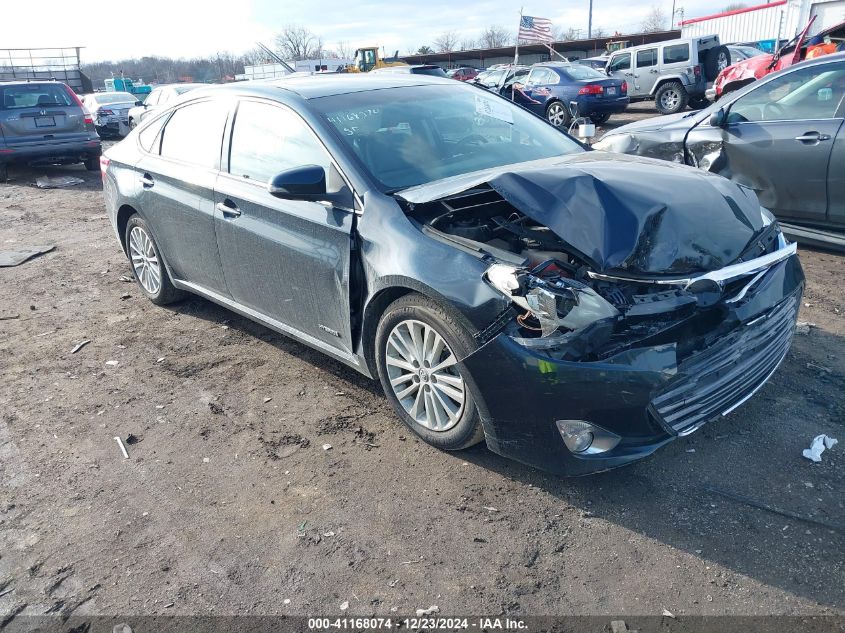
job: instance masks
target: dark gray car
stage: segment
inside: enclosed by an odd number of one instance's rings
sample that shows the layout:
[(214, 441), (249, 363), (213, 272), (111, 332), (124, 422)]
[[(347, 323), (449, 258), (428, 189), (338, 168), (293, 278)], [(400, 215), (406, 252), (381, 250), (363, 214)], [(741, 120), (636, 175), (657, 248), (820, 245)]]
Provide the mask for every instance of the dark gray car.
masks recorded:
[(692, 165), (724, 176), (755, 191), (763, 205), (783, 220), (845, 232), (845, 131), (842, 126), (845, 115), (845, 54), (836, 54), (801, 63), (766, 77), (729, 95), (702, 111), (661, 117), (633, 123), (611, 131), (593, 146), (598, 149), (658, 158)]
[(91, 114), (87, 112), (78, 96), (65, 84), (55, 81), (40, 81), (34, 82), (19, 81), (15, 82), (0, 82), (0, 181), (6, 181), (8, 164), (64, 164), (83, 163), (88, 170), (95, 171), (99, 168), (101, 145)]
[(594, 152), (510, 101), (453, 80), (406, 74), (370, 73), (365, 76), (327, 75), (238, 84), (195, 91), (130, 134), (104, 156), (104, 193), (109, 216), (143, 293), (157, 304), (171, 303), (187, 292), (198, 294), (319, 350), (368, 376), (377, 377), (398, 417), (424, 441), (453, 451), (483, 441), (497, 453), (559, 473), (585, 474), (629, 463), (737, 408), (776, 370), (790, 345), (804, 280), (796, 252), (751, 192), (711, 173), (659, 161)]

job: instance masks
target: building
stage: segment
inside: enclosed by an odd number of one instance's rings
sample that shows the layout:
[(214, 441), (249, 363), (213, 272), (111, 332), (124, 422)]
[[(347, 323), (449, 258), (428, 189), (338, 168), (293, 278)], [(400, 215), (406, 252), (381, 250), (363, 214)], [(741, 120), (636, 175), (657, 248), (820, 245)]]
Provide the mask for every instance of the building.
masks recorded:
[[(551, 43), (552, 48), (560, 55), (569, 59), (577, 59), (602, 55), (609, 50), (642, 44), (646, 44), (673, 39), (680, 37), (680, 31), (673, 30), (651, 33), (644, 33), (575, 40), (560, 41)], [(401, 56), (401, 60), (409, 64), (435, 64), (447, 69), (468, 66), (478, 68), (486, 68), (495, 64), (513, 63), (516, 52), (516, 46), (509, 46), (498, 48), (474, 49), (444, 53), (417, 54)], [(519, 45), (519, 63), (527, 65), (561, 58), (550, 52), (549, 48), (543, 44)]]
[[(297, 60), (286, 63), (297, 72), (336, 71), (340, 68), (355, 63), (352, 59), (333, 58), (326, 59)], [(251, 65), (245, 66), (244, 73), (235, 76), (235, 81), (269, 79), (286, 76), (290, 71), (281, 63), (268, 63), (267, 64)]]
[(689, 37), (718, 34), (722, 43), (775, 41), (783, 39), (789, 40), (806, 26), (812, 16), (816, 16), (810, 35), (845, 21), (845, 0), (777, 0), (767, 3), (685, 20), (679, 23), (684, 37)]

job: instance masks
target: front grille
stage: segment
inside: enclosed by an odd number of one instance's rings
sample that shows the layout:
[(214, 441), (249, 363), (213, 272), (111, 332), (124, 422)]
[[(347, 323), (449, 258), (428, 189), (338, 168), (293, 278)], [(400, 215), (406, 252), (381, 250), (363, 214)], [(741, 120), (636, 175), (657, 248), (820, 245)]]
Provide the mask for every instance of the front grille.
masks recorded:
[(709, 420), (727, 412), (740, 404), (758, 389), (774, 371), (789, 349), (798, 308), (798, 295), (794, 295), (760, 317), (729, 334), (709, 348), (688, 358), (679, 365), (677, 377), (669, 382), (659, 394), (652, 399), (650, 411), (667, 429), (679, 435), (690, 433)]

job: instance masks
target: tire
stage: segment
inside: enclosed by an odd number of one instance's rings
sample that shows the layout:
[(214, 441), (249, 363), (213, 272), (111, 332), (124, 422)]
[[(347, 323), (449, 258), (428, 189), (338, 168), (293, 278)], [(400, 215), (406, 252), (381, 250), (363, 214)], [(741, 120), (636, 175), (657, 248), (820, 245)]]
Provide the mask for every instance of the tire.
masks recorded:
[(165, 266), (159, 249), (146, 222), (138, 214), (134, 214), (128, 219), (125, 235), (126, 251), (138, 286), (151, 302), (157, 305), (166, 305), (181, 299), (185, 296), (184, 292), (174, 287)]
[(100, 168), (100, 156), (94, 156), (90, 157), (84, 161), (84, 165), (87, 171), (98, 171)]
[(600, 125), (606, 123), (609, 119), (611, 115), (610, 113), (604, 113), (602, 114), (594, 114), (589, 117), (595, 125)]
[[(478, 443), (484, 439), (483, 428), (469, 383), (460, 373), (466, 371), (455, 359), (464, 357), (478, 348), (472, 337), (441, 305), (419, 294), (413, 293), (401, 297), (387, 307), (378, 325), (375, 340), (376, 361), (379, 378), (386, 395), (398, 417), (418, 436), (427, 443), (442, 450), (460, 450)], [(437, 372), (426, 371), (450, 359), (452, 363)], [(425, 359), (426, 354), (436, 353), (436, 358)], [(440, 352), (435, 351), (439, 341), (443, 343)]]
[(710, 82), (715, 81), (719, 73), (726, 68), (731, 65), (731, 57), (729, 49), (724, 46), (720, 46), (706, 51), (704, 59), (704, 72), (706, 81)]
[(674, 114), (683, 110), (687, 105), (689, 96), (683, 85), (677, 81), (670, 81), (661, 85), (657, 90), (655, 94), (655, 104), (658, 111), (663, 115)]
[(571, 114), (565, 105), (559, 101), (554, 101), (549, 104), (546, 110), (546, 118), (552, 125), (558, 128), (568, 128), (571, 120)]
[(137, 124), (134, 119), (135, 118), (129, 117), (128, 122), (128, 126), (130, 130), (134, 129), (137, 125)]
[(688, 106), (693, 110), (700, 110), (705, 108), (709, 106), (710, 102), (704, 97), (690, 97), (689, 99)]
[(3, 183), (7, 182), (8, 178), (8, 168), (6, 164), (0, 163), (0, 183)]

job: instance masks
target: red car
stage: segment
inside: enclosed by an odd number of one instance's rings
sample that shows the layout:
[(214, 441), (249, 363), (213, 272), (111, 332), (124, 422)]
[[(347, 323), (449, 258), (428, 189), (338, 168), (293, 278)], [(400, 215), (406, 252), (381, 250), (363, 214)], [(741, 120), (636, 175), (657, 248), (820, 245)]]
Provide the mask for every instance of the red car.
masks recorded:
[(463, 67), (448, 71), (447, 75), (452, 78), (461, 81), (468, 81), (473, 79), (480, 73), (477, 69), (469, 67)]
[[(828, 35), (833, 42), (841, 42), (845, 32), (845, 23), (838, 24), (810, 38), (807, 35), (816, 18), (815, 15), (799, 35), (772, 54), (759, 55), (729, 66), (720, 72), (715, 81), (712, 91), (708, 91), (707, 97), (714, 101), (723, 95), (742, 87), (773, 72), (786, 68), (801, 61), (820, 55), (836, 51), (837, 44), (822, 44)], [(827, 50), (830, 46), (835, 50)]]

